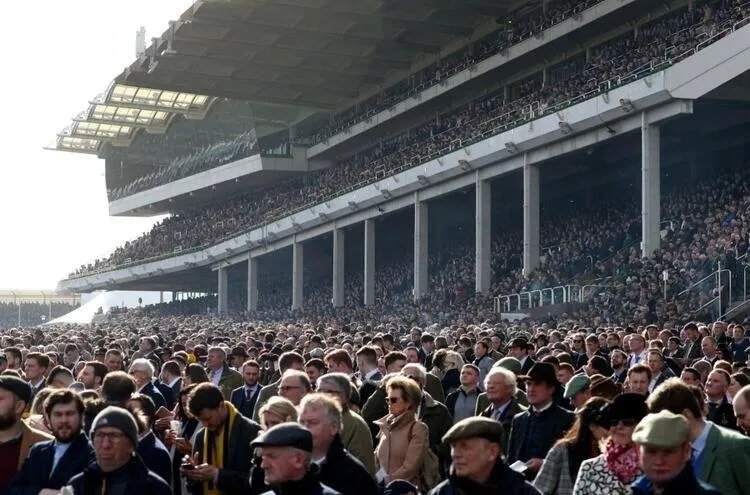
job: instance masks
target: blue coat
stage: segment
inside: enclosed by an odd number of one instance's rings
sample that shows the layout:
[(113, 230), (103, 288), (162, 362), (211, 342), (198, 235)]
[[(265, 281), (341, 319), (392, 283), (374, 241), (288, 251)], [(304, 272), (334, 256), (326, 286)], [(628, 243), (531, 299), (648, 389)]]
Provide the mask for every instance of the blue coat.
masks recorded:
[(137, 449), (138, 454), (149, 469), (162, 478), (168, 483), (171, 483), (172, 477), (172, 463), (169, 452), (161, 441), (157, 439), (153, 432), (151, 431), (139, 441)]
[(70, 478), (84, 470), (94, 459), (93, 450), (86, 436), (81, 432), (71, 443), (70, 447), (59, 460), (54, 471), (52, 469), (55, 451), (55, 445), (54, 440), (39, 442), (32, 447), (21, 469), (11, 480), (4, 493), (10, 495), (37, 495), (43, 488), (58, 489), (67, 484)]
[(252, 419), (253, 413), (260, 391), (263, 387), (259, 384), (257, 384), (255, 392), (249, 401), (247, 398), (244, 385), (233, 390), (231, 394), (231, 402), (240, 413), (248, 419)]
[(153, 400), (157, 410), (162, 406), (166, 407), (166, 402), (163, 395), (161, 393), (154, 385), (152, 382), (148, 382), (140, 392), (141, 394), (149, 396)]

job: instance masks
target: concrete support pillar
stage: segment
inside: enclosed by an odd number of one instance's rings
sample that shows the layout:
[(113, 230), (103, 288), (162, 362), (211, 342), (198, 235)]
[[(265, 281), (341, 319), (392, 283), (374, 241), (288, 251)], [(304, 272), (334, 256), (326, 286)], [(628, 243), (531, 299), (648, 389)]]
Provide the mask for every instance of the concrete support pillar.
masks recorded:
[(333, 289), (332, 302), (334, 307), (340, 307), (344, 306), (345, 262), (345, 232), (340, 229), (334, 229), (333, 234)]
[(414, 244), (414, 284), (413, 295), (415, 301), (426, 295), (428, 287), (428, 225), (429, 212), (427, 203), (419, 200), (419, 195), (416, 191), (415, 197)]
[(247, 294), (247, 311), (256, 311), (258, 306), (258, 260), (248, 255)]
[(229, 288), (228, 279), (228, 267), (222, 267), (217, 270), (218, 283), (217, 296), (218, 301), (217, 308), (218, 313), (222, 315), (228, 313), (228, 292)]
[(375, 223), (373, 219), (369, 219), (364, 221), (364, 304), (369, 307), (375, 303)]
[(642, 257), (650, 257), (660, 246), (660, 130), (658, 126), (649, 124), (645, 111), (642, 115), (642, 218)]
[(302, 309), (303, 305), (303, 299), (304, 295), (303, 288), (303, 256), (304, 252), (302, 243), (295, 241), (292, 246), (293, 252), (292, 281), (292, 310)]
[(476, 186), (475, 229), (475, 289), (477, 293), (487, 294), (490, 290), (491, 278), (491, 184), (487, 181), (481, 180), (477, 171)]
[(548, 80), (548, 71), (547, 67), (544, 67), (542, 71), (542, 81), (543, 85), (546, 85)]
[(540, 215), (539, 166), (525, 163), (523, 171), (523, 191), (524, 195), (523, 212), (524, 241), (523, 248), (523, 273), (528, 274), (539, 266), (540, 258)]

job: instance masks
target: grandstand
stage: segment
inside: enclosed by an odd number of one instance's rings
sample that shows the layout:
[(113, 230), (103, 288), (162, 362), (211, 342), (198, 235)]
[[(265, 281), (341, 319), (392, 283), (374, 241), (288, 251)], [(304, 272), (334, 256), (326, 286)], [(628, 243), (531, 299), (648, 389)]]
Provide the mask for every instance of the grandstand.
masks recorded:
[(36, 326), (66, 314), (80, 306), (81, 299), (79, 294), (60, 294), (52, 291), (34, 290), (0, 290), (0, 330), (17, 327), (28, 326)]
[[(279, 2), (205, 1), (188, 9), (57, 138), (56, 150), (95, 154), (104, 160), (111, 215), (172, 215), (143, 236), (119, 248), (110, 257), (81, 266), (59, 288), (76, 292), (109, 289), (213, 293), (193, 306), (201, 312), (210, 304), (219, 312), (260, 311), (272, 319), (304, 314), (323, 316), (437, 313), (463, 319), (561, 311), (612, 319), (676, 321), (705, 310), (717, 317), (742, 309), (746, 300), (747, 187), (750, 45), (750, 4), (735, 0), (651, 1), (645, 0), (584, 0), (425, 2), (283, 0)], [(715, 198), (705, 184), (719, 187)]]

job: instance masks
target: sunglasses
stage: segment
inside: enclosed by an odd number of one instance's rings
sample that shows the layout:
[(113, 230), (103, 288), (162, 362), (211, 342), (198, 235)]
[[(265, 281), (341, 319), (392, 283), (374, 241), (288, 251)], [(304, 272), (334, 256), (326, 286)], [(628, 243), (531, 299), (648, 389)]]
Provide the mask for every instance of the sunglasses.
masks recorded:
[(401, 401), (401, 398), (399, 397), (388, 397), (387, 400), (390, 404), (395, 404)]

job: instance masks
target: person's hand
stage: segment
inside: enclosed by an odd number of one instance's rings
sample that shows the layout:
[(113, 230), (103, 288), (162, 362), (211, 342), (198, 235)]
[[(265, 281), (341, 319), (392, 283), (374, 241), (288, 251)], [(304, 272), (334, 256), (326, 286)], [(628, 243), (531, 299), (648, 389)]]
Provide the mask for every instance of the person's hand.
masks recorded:
[(176, 437), (174, 441), (174, 446), (175, 444), (177, 450), (180, 454), (189, 455), (192, 451), (192, 444), (186, 439), (180, 437)]
[(164, 430), (169, 428), (170, 426), (170, 421), (174, 420), (174, 414), (170, 414), (169, 416), (166, 416), (162, 418), (157, 419), (155, 422), (155, 429), (160, 430)]
[(526, 463), (527, 468), (532, 472), (538, 472), (541, 467), (543, 463), (543, 459), (537, 458), (531, 458), (533, 459), (529, 459)]
[(186, 478), (197, 481), (213, 481), (218, 474), (219, 469), (216, 467), (208, 464), (202, 463), (204, 464), (196, 465), (194, 469), (185, 470), (183, 471)]
[(163, 442), (167, 448), (171, 448), (174, 444), (177, 437), (177, 433), (169, 429), (165, 431), (164, 439)]

